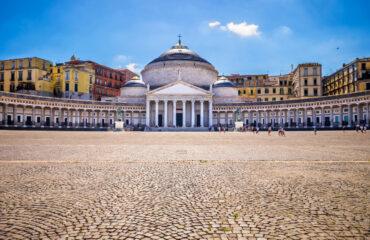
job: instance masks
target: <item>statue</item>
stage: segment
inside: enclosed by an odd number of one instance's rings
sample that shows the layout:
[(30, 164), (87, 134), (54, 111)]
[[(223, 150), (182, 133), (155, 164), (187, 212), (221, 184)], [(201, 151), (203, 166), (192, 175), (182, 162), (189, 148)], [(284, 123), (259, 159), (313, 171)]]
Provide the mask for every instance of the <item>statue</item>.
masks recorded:
[(236, 112), (236, 121), (242, 121), (241, 110), (239, 107)]

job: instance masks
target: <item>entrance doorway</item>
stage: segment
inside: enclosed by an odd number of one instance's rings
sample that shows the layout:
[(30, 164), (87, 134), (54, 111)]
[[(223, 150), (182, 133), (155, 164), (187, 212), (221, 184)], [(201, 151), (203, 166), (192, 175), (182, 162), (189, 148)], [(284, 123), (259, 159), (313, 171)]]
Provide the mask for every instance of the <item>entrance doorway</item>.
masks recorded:
[(178, 127), (182, 127), (183, 117), (182, 113), (176, 113), (176, 122)]
[(11, 115), (8, 115), (7, 118), (7, 122), (9, 125), (12, 124)]
[(162, 114), (159, 114), (158, 117), (158, 123), (159, 127), (163, 127), (163, 118)]
[(200, 118), (200, 114), (197, 114), (197, 122), (196, 126), (199, 127), (200, 127), (201, 123)]
[(50, 118), (48, 117), (46, 117), (46, 126), (50, 126)]
[(32, 117), (31, 116), (27, 116), (26, 119), (26, 125), (30, 126), (31, 124), (32, 126)]

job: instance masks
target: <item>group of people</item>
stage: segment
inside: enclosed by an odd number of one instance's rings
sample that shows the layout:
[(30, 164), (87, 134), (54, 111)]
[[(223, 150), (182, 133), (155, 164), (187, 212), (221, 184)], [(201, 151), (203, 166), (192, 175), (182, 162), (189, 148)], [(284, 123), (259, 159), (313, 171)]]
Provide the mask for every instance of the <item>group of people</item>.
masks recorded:
[(367, 128), (368, 127), (364, 124), (359, 125), (361, 124), (357, 124), (355, 129), (357, 133), (361, 132), (362, 133), (366, 133)]

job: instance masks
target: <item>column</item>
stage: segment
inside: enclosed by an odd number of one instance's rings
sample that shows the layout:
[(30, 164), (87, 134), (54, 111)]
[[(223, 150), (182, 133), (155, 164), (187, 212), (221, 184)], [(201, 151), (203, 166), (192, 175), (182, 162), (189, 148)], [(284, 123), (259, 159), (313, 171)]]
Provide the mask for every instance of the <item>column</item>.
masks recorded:
[(132, 109), (131, 114), (131, 125), (134, 125), (134, 112)]
[(211, 101), (210, 99), (208, 103), (209, 103), (209, 127), (213, 126), (213, 105)]
[(113, 112), (114, 116), (114, 125), (117, 120), (117, 110), (116, 108)]
[(268, 124), (267, 113), (265, 109), (264, 111), (264, 122), (265, 124), (263, 125), (267, 126)]
[(204, 112), (203, 108), (203, 105), (204, 103), (202, 99), (200, 102), (200, 126), (203, 127), (204, 126), (203, 117), (203, 110)]
[(158, 106), (159, 100), (155, 100), (155, 127), (158, 127)]
[(195, 122), (195, 100), (191, 100), (191, 112), (192, 110), (191, 115), (191, 127), (194, 128)]
[(175, 100), (173, 100), (173, 124), (175, 128), (177, 126), (176, 119), (176, 105), (177, 101)]
[(356, 107), (357, 120), (357, 124), (360, 124), (360, 104), (358, 103)]
[(163, 115), (164, 121), (164, 127), (166, 128), (168, 127), (168, 123), (167, 121), (168, 115), (167, 111), (168, 105), (167, 107), (168, 103), (168, 100), (164, 100), (164, 117)]
[(101, 128), (102, 126), (102, 110), (99, 110), (98, 117), (98, 123)]
[(13, 125), (16, 125), (17, 123), (17, 107), (15, 104), (13, 107)]
[(298, 121), (299, 123), (299, 109), (297, 108), (295, 112), (295, 116), (296, 128), (300, 127), (299, 126)]
[(304, 113), (303, 111), (304, 115), (303, 113), (303, 119), (304, 127), (307, 128), (307, 124), (308, 126), (307, 121), (307, 108), (304, 108)]
[(40, 120), (41, 127), (44, 127), (44, 114), (45, 110), (43, 105), (41, 108), (41, 122)]
[(330, 123), (330, 127), (333, 127), (333, 121), (334, 123), (333, 114), (333, 107), (331, 104), (330, 109), (330, 120), (329, 118)]
[(83, 112), (83, 127), (86, 128), (86, 124), (87, 118), (86, 113), (86, 109), (84, 109)]
[(22, 119), (23, 125), (25, 128), (26, 124), (26, 107), (24, 104), (23, 109), (23, 114)]
[(227, 126), (228, 124), (229, 121), (228, 120), (228, 111), (225, 111), (225, 121)]
[(90, 112), (90, 127), (93, 127), (93, 116), (94, 118), (93, 114), (94, 116), (94, 112), (92, 109)]
[(257, 109), (256, 114), (256, 127), (258, 127), (259, 121), (259, 112)]
[(280, 126), (283, 126), (283, 113), (281, 108), (279, 111), (279, 117), (280, 119), (279, 120)]
[(107, 127), (110, 127), (110, 110), (107, 110), (107, 119), (106, 117), (107, 121)]
[(291, 110), (289, 109), (287, 110), (287, 114), (288, 118), (287, 116), (288, 126), (290, 129), (291, 125)]
[(67, 127), (69, 127), (69, 114), (70, 110), (68, 109), (66, 109), (67, 117)]
[(218, 125), (221, 124), (220, 121), (220, 111), (217, 111), (217, 123)]
[(75, 109), (75, 127), (78, 127), (79, 125), (79, 113), (78, 109)]
[(252, 123), (251, 124), (252, 119), (251, 115), (252, 113), (249, 109), (248, 112), (248, 123), (250, 127)]
[(52, 106), (50, 109), (50, 119), (51, 117), (50, 122), (50, 126), (53, 127), (54, 127), (54, 109)]
[(141, 124), (142, 120), (142, 112), (140, 111), (138, 111), (138, 122), (141, 126), (142, 122)]
[(317, 126), (316, 125), (316, 109), (314, 106), (312, 109), (312, 117), (313, 127)]
[(183, 105), (183, 120), (182, 118), (183, 122), (182, 126), (183, 128), (186, 127), (186, 100), (184, 100), (182, 101)]
[(4, 104), (4, 108), (3, 117), (4, 125), (7, 126), (8, 124), (8, 104)]
[(146, 124), (149, 128), (150, 124), (150, 100), (146, 100)]
[(274, 127), (275, 117), (275, 111), (273, 110), (270, 112), (272, 121), (271, 126)]
[(348, 104), (348, 127), (351, 127), (352, 119), (352, 109), (350, 104)]
[(325, 127), (325, 110), (323, 105), (321, 108), (321, 126), (324, 127)]
[(343, 112), (342, 105), (339, 105), (339, 127), (342, 127), (343, 118), (343, 114), (342, 116)]
[(366, 110), (367, 108), (366, 113), (366, 124), (369, 124), (369, 119), (370, 119), (369, 115), (370, 113), (369, 108), (369, 104), (367, 101), (366, 106)]
[(124, 122), (124, 126), (126, 126), (126, 110), (125, 110), (121, 113), (123, 114), (122, 117), (122, 121)]

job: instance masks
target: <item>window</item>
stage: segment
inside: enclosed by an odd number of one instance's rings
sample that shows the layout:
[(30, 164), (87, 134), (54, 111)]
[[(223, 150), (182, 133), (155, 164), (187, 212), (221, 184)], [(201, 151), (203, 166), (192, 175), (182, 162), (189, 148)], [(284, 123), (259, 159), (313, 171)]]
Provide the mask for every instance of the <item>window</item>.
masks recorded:
[(90, 79), (89, 80), (91, 85), (92, 83), (92, 75), (90, 75)]
[(112, 73), (110, 72), (109, 76), (112, 80), (113, 76), (112, 78)]
[(254, 93), (254, 91), (252, 90), (250, 90), (250, 95), (253, 95)]
[(265, 94), (268, 94), (269, 93), (269, 89), (267, 88), (265, 88)]
[(69, 91), (69, 83), (66, 83), (65, 86), (65, 91)]
[(238, 91), (238, 95), (241, 95), (241, 91), (239, 89)]
[(4, 72), (0, 73), (0, 80), (1, 82), (4, 81), (4, 73), (2, 73)]
[(314, 96), (318, 96), (318, 89), (316, 88), (313, 89), (314, 95)]
[(265, 102), (268, 102), (268, 98), (265, 98)]
[(78, 92), (78, 85), (79, 84), (75, 83), (75, 92)]
[(15, 61), (12, 61), (12, 62), (11, 66), (13, 70), (15, 67)]
[(60, 82), (60, 76), (58, 76), (57, 79), (57, 83), (59, 86)]
[(28, 67), (31, 68), (32, 66), (32, 59), (29, 59), (28, 62)]
[(361, 70), (366, 70), (366, 63), (362, 63), (361, 66)]
[(11, 79), (9, 80), (14, 81), (15, 79), (15, 72), (11, 72)]
[(317, 79), (315, 77), (313, 80), (313, 84), (316, 85), (317, 85)]
[(287, 81), (284, 81), (284, 85), (286, 86), (287, 85)]
[(282, 88), (280, 88), (280, 94), (284, 94), (284, 89)]
[(366, 90), (370, 90), (370, 83), (367, 83), (366, 86)]
[(282, 86), (283, 84), (283, 82), (281, 81), (279, 81), (279, 85)]
[(304, 68), (304, 76), (308, 76), (308, 68)]
[(23, 60), (20, 60), (19, 63), (19, 68), (23, 68)]
[(308, 89), (304, 89), (304, 96), (308, 96)]
[(15, 86), (13, 82), (11, 85), (10, 83), (10, 92), (15, 92)]
[(274, 97), (273, 96), (272, 101), (276, 101), (276, 98)]
[(281, 96), (280, 101), (284, 100), (283, 96), (282, 98)]
[(1, 70), (4, 70), (4, 62), (1, 62)]
[(77, 80), (78, 80), (78, 72), (75, 72), (75, 74), (74, 79)]
[(307, 86), (308, 84), (308, 79), (306, 77), (304, 80), (304, 86)]
[(90, 95), (92, 92), (92, 87), (90, 85), (89, 90)]
[(276, 91), (276, 88), (273, 88), (273, 92), (275, 95)]
[(261, 102), (261, 98), (258, 98), (257, 101), (260, 102)]
[(251, 80), (252, 78), (250, 76), (246, 79)]
[(69, 80), (69, 71), (66, 71), (65, 76), (65, 80)]
[(60, 68), (58, 68), (57, 71), (57, 73), (60, 73)]
[(317, 75), (317, 68), (313, 68), (313, 75)]
[(43, 62), (43, 70), (46, 70), (46, 62)]
[(243, 90), (243, 94), (246, 94), (246, 90)]
[(4, 85), (1, 84), (0, 87), (0, 91), (4, 91)]
[(20, 71), (18, 73), (18, 80), (21, 81), (23, 80), (23, 73), (24, 72)]
[(290, 88), (288, 88), (288, 94), (292, 94), (292, 89)]
[(257, 94), (261, 94), (261, 89), (257, 89)]
[(115, 80), (117, 80), (117, 75), (115, 75)]

